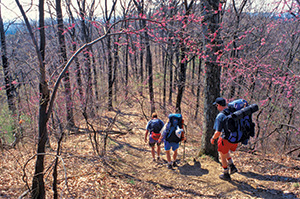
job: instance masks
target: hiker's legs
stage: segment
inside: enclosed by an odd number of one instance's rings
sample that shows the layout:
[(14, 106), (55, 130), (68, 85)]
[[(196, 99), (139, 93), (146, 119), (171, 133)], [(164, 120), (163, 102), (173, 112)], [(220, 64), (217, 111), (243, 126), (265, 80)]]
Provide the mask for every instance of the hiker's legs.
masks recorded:
[(228, 153), (225, 154), (221, 152), (219, 152), (221, 160), (222, 167), (225, 169), (228, 167), (227, 159), (228, 155)]
[(168, 163), (171, 163), (171, 159), (170, 150), (167, 150), (166, 153)]
[(167, 158), (168, 164), (168, 168), (171, 169), (172, 169), (171, 155), (170, 152), (171, 148), (173, 148), (173, 146), (169, 142), (165, 140), (164, 145), (165, 150)]
[(173, 160), (175, 163), (177, 156), (177, 150), (179, 147), (179, 143), (173, 143), (175, 142), (171, 143), (173, 152)]
[(228, 155), (227, 153), (225, 154), (221, 152), (219, 152), (220, 156), (223, 169), (223, 173), (218, 177), (223, 180), (230, 181), (231, 179), (230, 174), (229, 176), (229, 171), (227, 161), (227, 155)]
[(238, 170), (234, 164), (232, 159), (230, 155), (230, 153), (229, 151), (226, 158), (227, 162), (230, 172), (230, 174), (234, 174), (234, 173), (238, 172)]
[(175, 168), (177, 165), (176, 160), (178, 152), (177, 151), (178, 147), (179, 149), (179, 143), (172, 143), (173, 156), (173, 160), (172, 164)]
[(173, 162), (175, 162), (177, 157), (177, 153), (178, 155), (177, 150), (178, 149), (176, 149), (173, 154)]
[(155, 158), (155, 146), (151, 147), (151, 153), (154, 160)]
[(166, 153), (168, 163), (170, 164), (171, 162), (171, 157), (170, 153), (171, 145), (169, 142), (165, 140), (164, 144), (164, 148)]
[(228, 140), (221, 138), (219, 138), (218, 143), (218, 149), (221, 159), (221, 161), (223, 168), (227, 168), (228, 167), (228, 163), (231, 164), (232, 164), (231, 156), (230, 155), (230, 151), (235, 151), (237, 147), (238, 144), (234, 144), (229, 142)]
[(228, 152), (226, 156), (226, 160), (228, 165), (233, 163), (232, 159), (230, 155), (230, 152)]
[(155, 159), (155, 142), (151, 142), (149, 139), (149, 145), (151, 148), (151, 152), (153, 160)]
[(157, 144), (157, 156), (160, 157), (160, 153), (161, 149), (159, 144)]
[(222, 173), (219, 177), (224, 180), (230, 181), (231, 179), (230, 175), (229, 174), (229, 170), (228, 165), (230, 168), (230, 173), (232, 174), (236, 172), (237, 172), (237, 170), (233, 164), (229, 151), (235, 151), (237, 147), (238, 144), (235, 144), (231, 143), (227, 140), (222, 138), (219, 138), (218, 143), (218, 149), (220, 156), (223, 169), (223, 175)]

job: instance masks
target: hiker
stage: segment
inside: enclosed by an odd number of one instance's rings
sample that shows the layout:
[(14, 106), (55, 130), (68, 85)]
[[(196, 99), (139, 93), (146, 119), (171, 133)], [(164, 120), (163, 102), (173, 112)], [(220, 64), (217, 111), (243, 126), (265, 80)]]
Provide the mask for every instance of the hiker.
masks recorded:
[[(215, 120), (214, 127), (215, 132), (210, 141), (212, 145), (216, 141), (214, 140), (218, 139), (217, 144), (218, 142), (218, 151), (220, 155), (222, 167), (224, 168), (223, 172), (220, 176), (219, 175), (220, 179), (230, 181), (231, 179), (230, 174), (232, 174), (236, 172), (237, 172), (237, 168), (236, 168), (230, 155), (230, 151), (234, 152), (236, 149), (238, 145), (238, 143), (230, 143), (227, 139), (223, 138), (225, 137), (224, 128), (224, 120), (226, 116), (223, 112), (227, 107), (226, 101), (223, 97), (218, 97), (213, 104), (214, 105), (215, 105), (219, 112)], [(230, 169), (230, 173), (229, 172)]]
[[(179, 143), (182, 141), (186, 141), (186, 139), (184, 135), (183, 126), (183, 120), (181, 114), (170, 114), (169, 116), (169, 120), (162, 130), (162, 132), (158, 142), (164, 141), (164, 150), (165, 148), (168, 164), (168, 168), (171, 169), (174, 167), (178, 166), (176, 162), (177, 157), (178, 153), (177, 151), (179, 147)], [(173, 162), (171, 159), (171, 154), (170, 150), (172, 149), (173, 153)]]
[(155, 160), (155, 143), (157, 146), (157, 160), (160, 160), (160, 146), (161, 144), (158, 140), (161, 134), (160, 133), (161, 129), (163, 128), (164, 124), (162, 120), (158, 119), (157, 113), (153, 113), (152, 115), (152, 119), (147, 123), (145, 135), (145, 143), (147, 143), (148, 134), (150, 131), (149, 138), (149, 145), (151, 148), (151, 152), (153, 160), (154, 162)]

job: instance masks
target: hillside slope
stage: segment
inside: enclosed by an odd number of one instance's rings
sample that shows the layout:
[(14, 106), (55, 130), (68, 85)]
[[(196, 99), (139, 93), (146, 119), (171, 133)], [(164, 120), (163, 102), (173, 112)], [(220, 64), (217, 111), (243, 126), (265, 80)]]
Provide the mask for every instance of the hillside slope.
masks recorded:
[[(92, 142), (94, 134), (74, 135), (67, 136), (62, 145), (62, 151), (59, 168), (59, 182), (58, 187), (61, 198), (273, 198), (300, 198), (300, 190), (299, 186), (300, 180), (300, 161), (293, 160), (286, 157), (281, 158), (238, 151), (232, 155), (239, 172), (233, 175), (231, 182), (222, 181), (218, 177), (222, 170), (220, 165), (207, 156), (194, 159), (200, 143), (190, 129), (188, 136), (188, 142), (179, 147), (179, 166), (173, 170), (167, 169), (165, 152), (162, 147), (162, 160), (153, 162), (150, 151), (150, 147), (144, 142), (144, 130), (145, 122), (140, 115), (134, 112), (128, 112), (118, 117), (118, 121), (130, 131), (125, 135), (114, 135), (109, 137), (107, 144), (107, 151), (105, 157), (100, 157), (94, 152)], [(36, 150), (29, 144), (20, 145), (14, 150), (6, 150), (1, 153), (0, 188), (0, 198), (17, 198), (27, 190), (26, 181), (30, 187), (32, 177), (31, 175), (35, 160), (28, 161)], [(52, 168), (55, 151), (49, 150), (46, 160), (45, 182), (47, 189), (47, 198), (53, 198), (52, 185)], [(55, 139), (52, 139), (52, 149), (56, 149)]]

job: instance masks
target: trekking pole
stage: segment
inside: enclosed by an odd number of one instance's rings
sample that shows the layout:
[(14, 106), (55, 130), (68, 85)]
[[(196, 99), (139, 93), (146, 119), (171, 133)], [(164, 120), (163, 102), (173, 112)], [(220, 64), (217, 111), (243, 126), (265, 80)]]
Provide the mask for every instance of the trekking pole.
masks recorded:
[(184, 124), (184, 128), (185, 132), (184, 130), (185, 134), (186, 140), (184, 140), (184, 144), (183, 149), (184, 147), (183, 157), (183, 161), (185, 161), (185, 144), (187, 140), (187, 126), (188, 125)]

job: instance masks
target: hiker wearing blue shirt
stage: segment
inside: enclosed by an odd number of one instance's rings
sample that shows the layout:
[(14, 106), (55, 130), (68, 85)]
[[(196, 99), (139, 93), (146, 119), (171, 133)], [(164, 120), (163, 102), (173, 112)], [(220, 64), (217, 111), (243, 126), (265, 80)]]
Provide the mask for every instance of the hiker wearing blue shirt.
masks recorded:
[[(183, 120), (181, 114), (170, 114), (168, 123), (166, 124), (165, 125), (161, 131), (161, 136), (158, 141), (159, 142), (164, 141), (164, 150), (165, 148), (168, 164), (168, 168), (171, 169), (177, 165), (176, 161), (178, 153), (177, 151), (179, 147), (179, 142), (187, 140), (185, 139), (183, 128)], [(173, 152), (173, 160), (172, 162), (171, 155), (171, 148)]]
[[(215, 132), (211, 139), (211, 144), (214, 144), (215, 140), (218, 139), (218, 151), (220, 155), (222, 167), (224, 168), (223, 172), (219, 177), (224, 180), (230, 181), (231, 179), (230, 174), (237, 172), (237, 169), (233, 163), (233, 161), (230, 155), (230, 151), (234, 152), (236, 149), (238, 145), (238, 143), (232, 143), (225, 139), (224, 126), (224, 120), (226, 116), (223, 112), (227, 107), (226, 101), (223, 97), (218, 97), (213, 104), (216, 106), (219, 112), (215, 120), (214, 127)], [(230, 169), (230, 173), (229, 175), (229, 171)]]
[[(145, 143), (147, 143), (148, 135), (149, 134), (149, 145), (151, 148), (151, 152), (153, 160), (154, 162), (155, 160), (155, 143), (157, 146), (157, 160), (160, 160), (160, 147), (161, 143), (157, 141), (161, 135), (160, 132), (164, 125), (163, 121), (159, 119), (158, 118), (157, 113), (153, 113), (152, 115), (152, 119), (147, 123), (145, 135)], [(150, 132), (150, 134), (148, 133)]]

